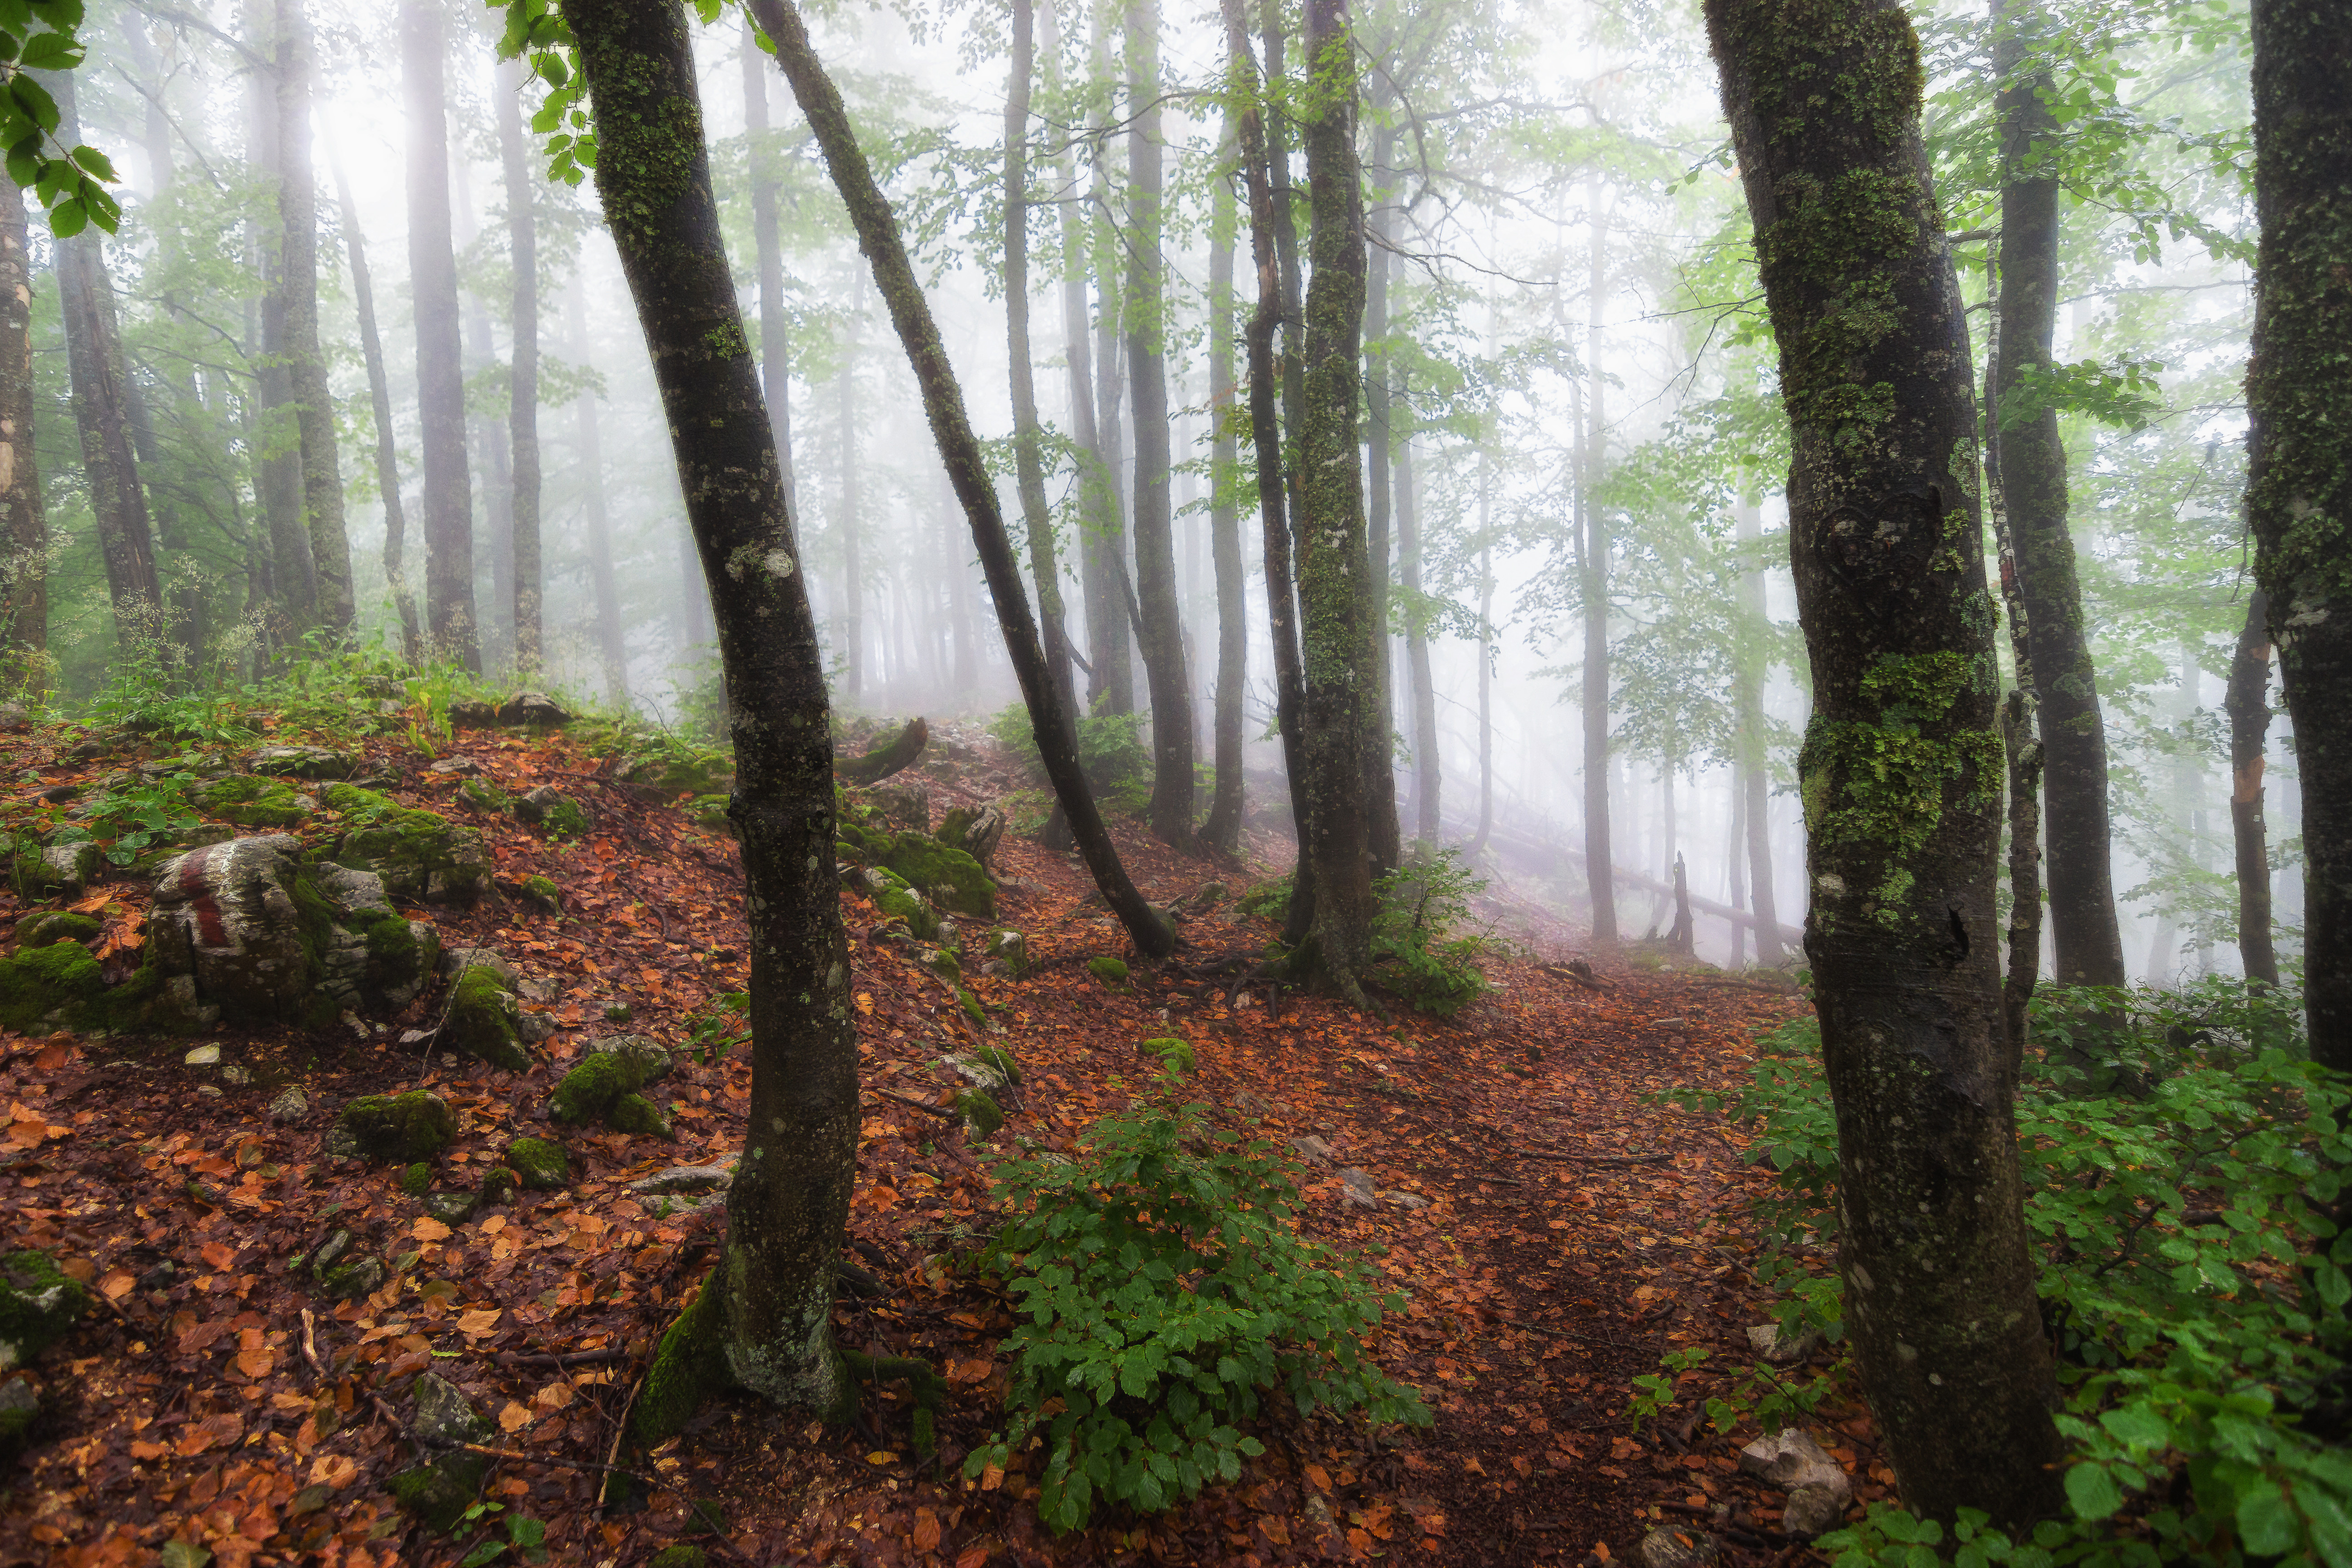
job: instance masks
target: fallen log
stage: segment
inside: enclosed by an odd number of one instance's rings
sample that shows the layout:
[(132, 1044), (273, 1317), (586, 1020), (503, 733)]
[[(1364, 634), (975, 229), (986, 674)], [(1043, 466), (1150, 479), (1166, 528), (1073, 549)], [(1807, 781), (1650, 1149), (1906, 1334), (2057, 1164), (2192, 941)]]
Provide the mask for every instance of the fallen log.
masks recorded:
[(915, 763), (928, 743), (928, 723), (922, 717), (917, 717), (888, 742), (855, 758), (835, 762), (835, 774), (852, 784), (871, 785)]

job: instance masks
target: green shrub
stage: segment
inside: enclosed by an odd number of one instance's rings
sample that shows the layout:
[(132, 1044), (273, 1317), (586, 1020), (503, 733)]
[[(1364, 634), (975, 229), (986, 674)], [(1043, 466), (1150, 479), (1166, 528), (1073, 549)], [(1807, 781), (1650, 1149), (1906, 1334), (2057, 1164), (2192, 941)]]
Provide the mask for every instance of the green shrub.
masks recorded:
[(1443, 1018), (1451, 1018), (1493, 988), (1476, 964), (1493, 945), (1486, 931), (1472, 928), (1469, 900), (1488, 885), (1463, 864), (1457, 850), (1449, 848), (1433, 855), (1420, 849), (1376, 884), (1380, 905), (1371, 937), (1372, 980), (1412, 1006)]
[(1300, 1238), (1289, 1222), (1297, 1204), (1294, 1164), (1269, 1142), (1211, 1129), (1202, 1104), (1176, 1102), (1181, 1084), (1170, 1074), (1132, 1112), (1097, 1121), (1079, 1137), (1071, 1159), (1011, 1157), (993, 1162), (1008, 1216), (983, 1256), (1026, 1318), (1003, 1346), (1014, 1356), (1007, 1428), (971, 1454), (965, 1474), (1008, 1465), (1035, 1436), (1044, 1438), (1040, 1516), (1057, 1531), (1083, 1527), (1098, 1500), (1154, 1511), (1196, 1494), (1206, 1482), (1238, 1479), (1241, 1457), (1264, 1451), (1237, 1424), (1259, 1416), (1268, 1392), (1285, 1391), (1298, 1411), (1362, 1409), (1372, 1421), (1429, 1422), (1418, 1395), (1363, 1359), (1359, 1339), (1404, 1298), (1383, 1293), (1370, 1267)]
[[(1959, 1561), (2115, 1564), (2242, 1562), (2242, 1553), (2294, 1563), (2352, 1562), (2352, 1460), (2340, 1447), (2345, 1308), (2352, 1297), (2352, 1237), (2331, 1218), (2352, 1163), (2352, 1083), (2302, 1057), (2289, 998), (2211, 979), (2186, 993), (2044, 991), (2033, 1002), (2034, 1038), (2059, 1058), (2069, 1021), (2096, 1017), (2119, 1056), (2147, 1074), (2145, 1096), (2084, 1095), (2080, 1073), (2053, 1059), (2027, 1060), (2016, 1109), (2027, 1227), (2039, 1250), (2039, 1293), (2060, 1359), (2061, 1430), (2074, 1452), (2065, 1479), (2073, 1518), (2038, 1526), (2032, 1542), (2012, 1542), (1974, 1521)], [(1834, 1246), (1837, 1163), (1835, 1123), (1822, 1073), (1818, 1024), (1806, 1017), (1770, 1032), (1749, 1083), (1727, 1109), (1757, 1131), (1748, 1156), (1777, 1170), (1779, 1191), (1760, 1210), (1775, 1248), (1758, 1274), (1790, 1293), (1782, 1322), (1842, 1331), (1841, 1282), (1806, 1269), (1799, 1251)], [(1939, 1526), (1879, 1508), (1864, 1525), (1822, 1538), (1838, 1568), (1913, 1561), (1911, 1547), (1940, 1543)], [(1673, 1097), (1692, 1109), (1723, 1107), (1723, 1097), (1682, 1090)], [(1709, 1405), (1718, 1427), (1741, 1417), (1737, 1397)], [(2128, 1532), (2116, 1519), (2130, 1503), (2137, 1518)]]
[[(1150, 804), (1153, 762), (1150, 749), (1142, 740), (1143, 713), (1085, 715), (1076, 721), (1080, 765), (1099, 805), (1106, 813), (1139, 814)], [(989, 726), (992, 734), (1032, 776), (1042, 782), (1046, 778), (1026, 706), (1016, 703), (997, 714)]]

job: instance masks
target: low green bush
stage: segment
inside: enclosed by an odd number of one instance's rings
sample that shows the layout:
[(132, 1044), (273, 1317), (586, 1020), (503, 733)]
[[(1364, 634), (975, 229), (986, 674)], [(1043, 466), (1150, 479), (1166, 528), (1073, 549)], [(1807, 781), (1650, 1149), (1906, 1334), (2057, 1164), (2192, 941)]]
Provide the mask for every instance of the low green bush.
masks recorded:
[[(1144, 714), (1083, 715), (1076, 722), (1080, 764), (1098, 804), (1108, 813), (1139, 814), (1149, 806), (1153, 768), (1152, 754), (1141, 736)], [(1026, 706), (1016, 703), (997, 714), (989, 725), (990, 731), (1033, 777), (1043, 783), (1046, 779)]]
[(1477, 964), (1494, 945), (1486, 931), (1475, 926), (1469, 900), (1488, 885), (1464, 864), (1457, 850), (1450, 848), (1433, 854), (1419, 849), (1376, 884), (1380, 905), (1371, 937), (1372, 981), (1414, 1007), (1448, 1019), (1493, 989)]
[[(2039, 1250), (2039, 1293), (2059, 1363), (2070, 1514), (2014, 1542), (1975, 1518), (1962, 1521), (1956, 1562), (2156, 1568), (2158, 1563), (2352, 1563), (2352, 1456), (2345, 1452), (2346, 1304), (2352, 1300), (2352, 1238), (2334, 1219), (2352, 1162), (2352, 1082), (2305, 1058), (2290, 998), (2216, 978), (2182, 993), (2046, 991), (2032, 1003), (2035, 1037), (2047, 1054), (2026, 1062), (2016, 1110), (2027, 1226)], [(1677, 1090), (1685, 1107), (1725, 1109), (1756, 1133), (1748, 1156), (1776, 1170), (1778, 1191), (1759, 1208), (1769, 1245), (1758, 1277), (1784, 1290), (1783, 1326), (1843, 1334), (1841, 1281), (1813, 1262), (1835, 1245), (1837, 1141), (1814, 1019), (1805, 1017), (1769, 1033), (1749, 1083), (1735, 1098)], [(1944, 1527), (1883, 1505), (1863, 1524), (1822, 1539), (1836, 1568), (1931, 1561)], [(2062, 1063), (2066, 1031), (2086, 1018), (2149, 1086), (2144, 1096), (2086, 1093), (2083, 1074)], [(1751, 1413), (1776, 1426), (1806, 1399), (1759, 1367), (1708, 1411), (1724, 1430)], [(1769, 1386), (1782, 1403), (1744, 1410), (1746, 1394)], [(1653, 1382), (1638, 1405), (1654, 1409), (1672, 1394)]]
[(1282, 1391), (1299, 1412), (1362, 1410), (1371, 1421), (1429, 1422), (1420, 1397), (1365, 1359), (1360, 1339), (1404, 1298), (1383, 1291), (1372, 1268), (1300, 1237), (1291, 1223), (1297, 1203), (1294, 1163), (1269, 1142), (1211, 1128), (1203, 1104), (1179, 1102), (1181, 1080), (1166, 1073), (1131, 1112), (1100, 1120), (1079, 1137), (1071, 1156), (1004, 1157), (992, 1163), (1007, 1218), (982, 1255), (1026, 1318), (1003, 1346), (1014, 1357), (1006, 1429), (971, 1452), (966, 1475), (1006, 1466), (1043, 1437), (1040, 1516), (1058, 1532), (1085, 1526), (1098, 1500), (1156, 1511), (1194, 1495), (1209, 1481), (1238, 1479), (1242, 1457), (1264, 1451), (1238, 1425), (1263, 1414), (1267, 1394)]

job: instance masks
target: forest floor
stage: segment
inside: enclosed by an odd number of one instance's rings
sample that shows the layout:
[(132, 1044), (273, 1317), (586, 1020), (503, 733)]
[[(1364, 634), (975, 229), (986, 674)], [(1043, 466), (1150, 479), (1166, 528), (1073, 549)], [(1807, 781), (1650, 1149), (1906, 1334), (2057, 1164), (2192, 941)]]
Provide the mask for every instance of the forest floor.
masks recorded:
[[(1746, 1205), (1766, 1178), (1743, 1164), (1737, 1129), (1657, 1101), (1661, 1090), (1744, 1080), (1756, 1032), (1800, 1008), (1797, 998), (1704, 972), (1656, 972), (1592, 954), (1600, 991), (1555, 968), (1576, 933), (1528, 920), (1490, 973), (1502, 989), (1450, 1023), (1202, 977), (1220, 958), (1262, 953), (1271, 931), (1222, 899), (1184, 924), (1178, 961), (1106, 991), (1084, 960), (1127, 948), (1074, 858), (1007, 837), (1001, 918), (1025, 931), (1037, 969), (1028, 979), (971, 977), (1025, 1072), (1003, 1132), (1056, 1145), (1128, 1098), (1144, 1037), (1181, 1035), (1197, 1050), (1196, 1090), (1220, 1121), (1330, 1147), (1307, 1173), (1305, 1229), (1370, 1255), (1411, 1301), (1370, 1340), (1374, 1359), (1423, 1393), (1436, 1422), (1422, 1430), (1269, 1419), (1244, 1478), (1158, 1517), (1117, 1516), (1055, 1539), (1036, 1521), (1034, 1474), (966, 1481), (961, 1458), (1001, 1423), (1005, 1298), (943, 1263), (991, 1208), (985, 1167), (919, 1107), (945, 1098), (936, 1063), (964, 1029), (946, 989), (875, 931), (876, 912), (846, 893), (866, 1097), (853, 1247), (887, 1290), (843, 1301), (835, 1321), (845, 1346), (929, 1359), (950, 1384), (934, 1459), (914, 1458), (903, 1397), (869, 1400), (866, 1430), (830, 1429), (732, 1399), (636, 1465), (654, 1483), (635, 1511), (599, 1511), (598, 1481), (655, 1340), (715, 1256), (709, 1217), (659, 1217), (624, 1185), (645, 1173), (736, 1153), (751, 1074), (745, 1048), (697, 1065), (693, 1029), (746, 977), (739, 872), (731, 842), (591, 780), (610, 768), (564, 738), (472, 732), (455, 747), (510, 791), (551, 781), (584, 802), (593, 831), (564, 846), (473, 809), (404, 742), (369, 742), (367, 761), (401, 799), (471, 821), (493, 845), (499, 884), (543, 873), (564, 891), (561, 915), (493, 895), (468, 911), (430, 911), (447, 941), (500, 950), (560, 1029), (523, 1077), (397, 1043), (402, 1022), (431, 1021), (433, 994), (386, 1031), (212, 1030), (232, 1073), (184, 1064), (191, 1040), (0, 1037), (0, 1249), (50, 1248), (104, 1303), (33, 1369), (48, 1411), (0, 1489), (0, 1563), (479, 1563), (513, 1519), (543, 1524), (545, 1560), (622, 1568), (681, 1540), (741, 1563), (1276, 1563), (1368, 1559), (1468, 1564), (1634, 1561), (1649, 1531), (1713, 1524), (1730, 1563), (1790, 1564), (1802, 1551), (1775, 1531), (1780, 1494), (1737, 1472), (1737, 1443), (1694, 1421), (1700, 1384), (1645, 1430), (1628, 1422), (1630, 1381), (1685, 1345), (1748, 1363), (1747, 1326), (1762, 1321)], [(359, 1093), (431, 1087), (460, 1111), (440, 1184), (463, 1187), (515, 1133), (547, 1134), (545, 1093), (590, 1038), (626, 1031), (668, 1044), (677, 1142), (566, 1130), (574, 1182), (446, 1227), (400, 1191), (397, 1170), (329, 1158), (320, 1145), (335, 1107)], [(428, 1367), (458, 1384), (501, 1431), (486, 1496), (505, 1511), (452, 1541), (427, 1535), (393, 1507), (383, 1483), (409, 1464), (409, 1384)], [(396, 1262), (382, 1290), (337, 1306), (287, 1267), (333, 1224)], [(1121, 846), (1152, 900), (1248, 883), (1263, 868), (1182, 859), (1136, 831)], [(970, 735), (917, 769), (935, 808), (999, 797), (1019, 784)], [(0, 773), (23, 795), (130, 760), (66, 757), (56, 735), (0, 739)], [(1832, 1405), (1817, 1427), (1870, 1499), (1885, 1495), (1864, 1416)], [(143, 879), (80, 901), (130, 941), (148, 901)], [(1349, 1206), (1341, 1169), (1427, 1203)], [(309, 1090), (310, 1115), (283, 1126), (264, 1110), (289, 1083)]]

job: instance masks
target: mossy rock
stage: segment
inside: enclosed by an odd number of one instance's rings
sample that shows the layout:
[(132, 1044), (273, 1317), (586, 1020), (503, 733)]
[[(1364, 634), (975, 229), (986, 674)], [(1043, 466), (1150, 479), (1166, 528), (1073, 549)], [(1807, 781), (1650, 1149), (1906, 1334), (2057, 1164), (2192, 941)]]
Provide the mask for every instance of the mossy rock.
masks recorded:
[(576, 802), (550, 786), (542, 785), (529, 791), (512, 802), (515, 817), (556, 837), (579, 837), (586, 835), (592, 825), (583, 808)]
[(52, 1020), (70, 1026), (84, 1026), (95, 1016), (107, 989), (99, 962), (78, 942), (68, 941), (23, 950), (0, 963), (0, 1025), (21, 1034), (40, 1033)]
[(499, 972), (486, 965), (475, 964), (463, 969), (455, 982), (446, 1033), (447, 1042), (457, 1051), (509, 1071), (528, 1071), (531, 1062), (520, 1039), (520, 1005)]
[(91, 1304), (90, 1293), (79, 1283), (63, 1272), (49, 1253), (28, 1249), (0, 1256), (0, 1373), (28, 1363), (68, 1332)]
[(664, 798), (723, 794), (733, 781), (734, 768), (723, 753), (688, 754), (667, 750), (633, 758), (619, 769), (615, 777), (634, 789)]
[(1088, 960), (1087, 965), (1089, 973), (1105, 986), (1114, 989), (1126, 988), (1129, 973), (1128, 963), (1118, 958), (1101, 954)]
[(0, 1384), (0, 1464), (10, 1462), (29, 1445), (32, 1430), (41, 1413), (42, 1407), (37, 1393), (29, 1380), (19, 1378)]
[(612, 1051), (589, 1053), (569, 1070), (551, 1092), (549, 1115), (558, 1123), (581, 1124), (605, 1118), (619, 1100), (642, 1088), (646, 1080), (644, 1061), (633, 1052)]
[(551, 911), (559, 911), (562, 907), (562, 897), (559, 886), (545, 876), (532, 875), (523, 879), (520, 885), (523, 895), (531, 901)]
[(457, 1135), (456, 1113), (439, 1096), (422, 1089), (400, 1094), (361, 1097), (343, 1107), (335, 1126), (353, 1152), (370, 1160), (409, 1163), (428, 1158), (446, 1146)]
[(15, 858), (13, 882), (21, 896), (38, 897), (60, 893), (77, 893), (99, 874), (104, 859), (96, 845), (86, 842), (61, 842)]
[(301, 745), (273, 745), (261, 748), (248, 761), (249, 771), (256, 774), (318, 780), (348, 778), (362, 765), (360, 756), (322, 747)]
[(981, 1045), (969, 1053), (971, 1058), (995, 1072), (1008, 1084), (1018, 1086), (1022, 1079), (1022, 1073), (1018, 1063), (1011, 1053), (1000, 1047), (992, 1045)]
[(317, 1277), (320, 1293), (328, 1299), (340, 1301), (360, 1300), (381, 1289), (390, 1272), (382, 1260), (373, 1256), (362, 1256), (325, 1270)]
[(471, 902), (488, 881), (488, 859), (478, 835), (433, 812), (403, 806), (383, 795), (340, 784), (322, 792), (323, 804), (345, 817), (344, 830), (329, 858), (340, 865), (377, 872), (391, 895), (433, 901)]
[(708, 1555), (701, 1548), (688, 1544), (677, 1544), (663, 1549), (650, 1559), (648, 1568), (708, 1568)]
[(510, 1204), (522, 1185), (522, 1179), (519, 1173), (509, 1166), (502, 1165), (492, 1168), (483, 1174), (478, 1194), (484, 1205), (502, 1205)]
[(318, 810), (318, 800), (284, 778), (268, 778), (245, 773), (206, 782), (190, 790), (190, 799), (203, 810), (227, 822), (250, 826), (290, 828), (309, 822)]
[(1140, 1047), (1143, 1052), (1158, 1058), (1168, 1070), (1180, 1075), (1190, 1074), (1195, 1068), (1194, 1049), (1186, 1040), (1175, 1037), (1162, 1037), (1145, 1040)]
[(493, 815), (503, 815), (512, 806), (513, 799), (507, 792), (487, 778), (477, 777), (468, 779), (457, 790), (458, 797), (478, 809)]
[(622, 1096), (612, 1104), (604, 1117), (606, 1125), (615, 1131), (633, 1135), (651, 1136), (666, 1141), (674, 1141), (674, 1132), (670, 1121), (658, 1107), (642, 1094), (632, 1092)]
[(956, 953), (945, 948), (933, 948), (923, 951), (917, 961), (921, 966), (936, 976), (953, 984), (963, 980), (963, 972), (961, 961)]
[(456, 1226), (470, 1219), (482, 1205), (483, 1199), (478, 1194), (466, 1192), (441, 1192), (425, 1194), (423, 1205), (425, 1214), (443, 1224)]
[(1003, 1113), (992, 1096), (978, 1088), (958, 1090), (953, 1103), (955, 1110), (964, 1121), (968, 1135), (974, 1142), (985, 1141), (1002, 1128), (1004, 1120)]
[(1032, 969), (1032, 965), (1024, 935), (1016, 929), (1003, 927), (991, 931), (983, 941), (982, 951), (987, 960), (1003, 963), (1010, 976), (1016, 979), (1025, 978)]
[(433, 1175), (433, 1169), (429, 1163), (419, 1161), (409, 1165), (402, 1171), (399, 1182), (401, 1191), (406, 1195), (421, 1196), (430, 1190)]
[(613, 1036), (592, 1040), (584, 1048), (589, 1055), (614, 1054), (626, 1056), (634, 1060), (639, 1075), (638, 1089), (652, 1084), (667, 1076), (674, 1067), (669, 1051), (652, 1038), (640, 1036)]
[(399, 1505), (430, 1528), (446, 1535), (463, 1522), (488, 1474), (489, 1458), (457, 1446), (465, 1443), (486, 1444), (497, 1436), (497, 1429), (479, 1415), (458, 1389), (433, 1373), (420, 1373), (415, 1386), (415, 1412), (409, 1433), (424, 1463), (392, 1478), (387, 1486)]
[(515, 1173), (523, 1187), (536, 1191), (562, 1190), (570, 1181), (568, 1163), (562, 1146), (550, 1140), (521, 1136), (511, 1141), (502, 1154), (502, 1165)]
[(902, 921), (916, 938), (926, 941), (936, 939), (941, 929), (940, 918), (923, 897), (905, 886), (886, 886), (872, 893), (875, 907), (887, 919)]
[(103, 931), (103, 923), (92, 916), (73, 911), (38, 910), (18, 920), (15, 931), (16, 939), (20, 948), (30, 949), (48, 946), (66, 941), (85, 942), (98, 937)]
[(961, 850), (952, 848), (924, 834), (901, 833), (880, 863), (953, 911), (989, 921), (996, 917), (995, 885), (977, 860)]

